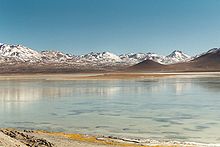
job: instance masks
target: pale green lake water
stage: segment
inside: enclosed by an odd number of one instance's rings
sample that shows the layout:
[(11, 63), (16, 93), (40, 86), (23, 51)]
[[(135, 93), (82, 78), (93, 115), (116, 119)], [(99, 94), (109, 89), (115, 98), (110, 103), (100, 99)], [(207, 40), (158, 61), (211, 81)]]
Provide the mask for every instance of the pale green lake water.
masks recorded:
[(87, 81), (61, 80), (57, 81), (53, 80), (0, 80), (0, 127), (11, 127), (29, 129), (40, 129), (52, 131), (60, 131), (76, 133), (97, 134), (120, 136), (139, 138), (147, 138), (159, 140), (164, 139), (210, 143), (220, 143), (220, 76), (194, 77), (188, 76), (183, 78), (181, 76), (174, 78), (148, 79), (144, 80), (121, 80)]

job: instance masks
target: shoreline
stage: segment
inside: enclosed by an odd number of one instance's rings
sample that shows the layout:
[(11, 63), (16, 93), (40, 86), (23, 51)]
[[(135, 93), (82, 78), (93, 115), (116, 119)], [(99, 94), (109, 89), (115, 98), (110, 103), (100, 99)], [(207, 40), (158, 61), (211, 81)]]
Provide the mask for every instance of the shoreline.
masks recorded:
[(72, 146), (83, 147), (97, 147), (95, 146), (102, 147), (220, 147), (220, 144), (209, 144), (192, 142), (168, 141), (160, 141), (149, 139), (142, 139), (144, 140), (137, 139), (121, 138), (113, 136), (103, 136), (83, 134), (79, 134), (60, 132), (51, 132), (40, 130), (23, 130), (15, 129), (9, 128), (11, 129), (0, 129), (0, 146), (12, 147), (21, 146), (19, 147), (24, 147), (36, 145), (40, 147), (42, 146), (47, 147), (68, 147)]
[(52, 73), (47, 74), (43, 73), (24, 74), (20, 73), (14, 74), (0, 74), (0, 80), (133, 80), (140, 79), (159, 78), (167, 78), (177, 76), (203, 76), (215, 76), (220, 75), (220, 72), (180, 72), (160, 73), (136, 73), (128, 72), (124, 73), (120, 72), (107, 72), (105, 73), (71, 73), (73, 74), (68, 73), (64, 74), (60, 73), (56, 73), (50, 74)]

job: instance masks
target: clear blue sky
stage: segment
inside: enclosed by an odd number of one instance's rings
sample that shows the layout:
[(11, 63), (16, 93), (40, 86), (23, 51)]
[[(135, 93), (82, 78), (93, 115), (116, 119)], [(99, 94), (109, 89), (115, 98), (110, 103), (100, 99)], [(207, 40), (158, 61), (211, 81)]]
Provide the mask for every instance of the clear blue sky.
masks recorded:
[(37, 50), (43, 50), (52, 49), (74, 54), (78, 54), (87, 53), (93, 51), (109, 51), (118, 54), (132, 52), (154, 52), (165, 55), (176, 49), (179, 49), (191, 55), (202, 52), (214, 47), (220, 47), (220, 0), (0, 0), (0, 42), (12, 44), (22, 44)]

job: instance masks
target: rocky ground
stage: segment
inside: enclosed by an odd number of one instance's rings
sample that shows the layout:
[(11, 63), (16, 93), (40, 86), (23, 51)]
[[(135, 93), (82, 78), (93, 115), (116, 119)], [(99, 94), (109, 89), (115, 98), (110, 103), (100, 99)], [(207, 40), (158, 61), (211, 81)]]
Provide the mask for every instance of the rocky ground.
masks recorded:
[(34, 132), (32, 131), (20, 131), (9, 129), (2, 129), (0, 133), (0, 137), (1, 145), (4, 146), (11, 146), (9, 147), (19, 146), (23, 147), (30, 146), (40, 146), (51, 147), (54, 145), (48, 141), (44, 139), (38, 138), (32, 135), (29, 134)]

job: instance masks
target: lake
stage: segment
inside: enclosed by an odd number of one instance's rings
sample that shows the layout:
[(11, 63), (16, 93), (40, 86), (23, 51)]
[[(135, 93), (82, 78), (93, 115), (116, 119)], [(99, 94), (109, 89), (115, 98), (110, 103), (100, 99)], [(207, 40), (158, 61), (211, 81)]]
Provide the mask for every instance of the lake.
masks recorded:
[(207, 143), (220, 143), (220, 76), (216, 75), (194, 76), (187, 75), (185, 76), (177, 76), (165, 78), (154, 78), (135, 80), (57, 80), (35, 79), (8, 79), (0, 80), (0, 127), (9, 127), (25, 129), (39, 129), (51, 131), (58, 131), (75, 133), (96, 134), (130, 137), (131, 138), (148, 138), (158, 140), (168, 140), (187, 141)]

